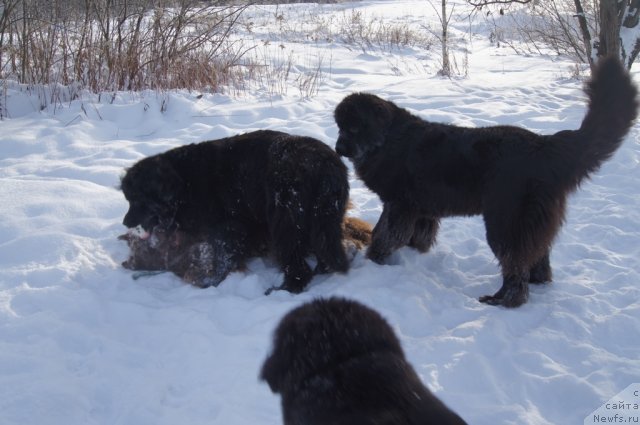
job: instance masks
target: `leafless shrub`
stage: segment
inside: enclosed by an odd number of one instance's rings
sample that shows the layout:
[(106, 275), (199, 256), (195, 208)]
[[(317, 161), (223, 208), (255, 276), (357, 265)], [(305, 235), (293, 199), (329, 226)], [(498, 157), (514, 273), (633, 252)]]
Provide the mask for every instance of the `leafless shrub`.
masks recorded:
[(316, 95), (325, 78), (325, 74), (323, 70), (324, 56), (321, 55), (316, 62), (307, 64), (306, 70), (299, 74), (296, 80), (301, 98), (310, 98)]
[(297, 87), (300, 97), (304, 99), (315, 96), (326, 78), (324, 53), (317, 53), (319, 49), (310, 48), (297, 53), (281, 44), (273, 46), (265, 41), (262, 46), (244, 57), (243, 64), (238, 67), (241, 72), (240, 84), (234, 84), (234, 87), (244, 89), (256, 88), (272, 97), (286, 95), (291, 87)]
[(226, 74), (246, 51), (241, 44), (234, 44), (228, 39), (246, 6), (226, 6), (218, 1), (201, 2), (194, 0), (52, 0), (45, 2), (37, 0), (5, 0), (0, 19), (0, 77), (15, 76), (20, 83), (49, 85), (54, 84), (68, 85), (75, 82), (94, 92), (104, 91), (209, 87), (216, 89), (229, 78)]
[[(550, 53), (570, 56), (575, 62), (582, 63), (589, 62), (589, 53), (586, 48), (575, 10), (574, 0), (554, 0), (535, 2), (508, 10), (498, 19), (494, 19), (492, 15), (488, 15), (493, 21), (495, 30), (492, 41), (506, 45), (518, 53), (535, 53), (539, 54)], [(598, 10), (595, 2), (584, 2), (584, 10), (585, 22), (592, 34), (597, 34)]]
[(290, 76), (294, 61), (293, 51), (286, 49), (284, 45), (272, 46), (268, 42), (264, 42), (261, 48), (255, 51), (253, 57), (250, 57), (245, 67), (249, 71), (246, 80), (258, 85), (259, 88), (265, 90), (270, 96), (281, 95), (286, 95), (290, 84)]
[[(297, 89), (302, 99), (316, 95), (326, 78), (327, 61), (326, 44), (344, 42), (364, 51), (379, 50), (390, 52), (395, 49), (417, 46), (428, 49), (434, 42), (429, 33), (406, 23), (368, 16), (357, 10), (319, 16), (308, 8), (278, 7), (260, 16), (269, 20), (269, 32), (263, 41), (256, 34), (261, 23), (241, 19), (249, 2), (219, 0), (0, 0), (0, 81), (13, 80), (28, 88), (37, 98), (41, 108), (73, 100), (85, 90), (98, 94), (98, 99), (115, 99), (116, 92), (152, 89), (160, 93), (175, 89), (183, 89), (214, 92), (231, 90), (235, 95), (249, 89), (265, 90), (269, 95), (286, 95), (290, 88)], [(302, 19), (289, 19), (288, 12), (295, 9), (303, 14)], [(302, 43), (305, 51), (290, 48), (289, 43)], [(279, 32), (272, 33), (273, 23)], [(6, 116), (6, 107), (0, 113)]]
[(339, 37), (344, 43), (356, 46), (364, 52), (377, 47), (387, 51), (400, 48), (418, 45), (428, 49), (432, 44), (434, 40), (425, 33), (411, 27), (405, 23), (395, 23), (387, 22), (380, 18), (369, 17), (360, 10), (353, 9), (344, 13), (338, 23), (338, 33)]

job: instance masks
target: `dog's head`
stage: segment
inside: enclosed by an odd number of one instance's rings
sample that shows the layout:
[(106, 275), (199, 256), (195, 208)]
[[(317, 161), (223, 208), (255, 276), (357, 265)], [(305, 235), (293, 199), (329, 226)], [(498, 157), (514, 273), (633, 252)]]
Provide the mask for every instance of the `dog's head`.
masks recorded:
[(159, 155), (143, 159), (128, 169), (122, 178), (120, 187), (129, 204), (129, 209), (123, 220), (123, 224), (129, 228), (140, 226), (150, 232), (157, 224), (167, 228), (172, 226), (178, 209), (182, 203), (186, 188), (182, 179), (171, 164), (171, 163)]
[(338, 105), (334, 112), (334, 118), (339, 129), (339, 135), (336, 145), (336, 151), (339, 155), (349, 158), (357, 163), (369, 155), (376, 152), (385, 142), (386, 136), (394, 118), (394, 104), (372, 94), (364, 93), (354, 93), (344, 98)]
[(382, 351), (404, 356), (400, 343), (392, 329), (379, 313), (357, 302), (334, 297), (329, 299), (319, 299), (301, 306), (291, 311), (282, 319), (275, 332), (272, 352), (263, 364), (260, 377), (267, 382), (273, 392), (278, 393), (296, 386), (306, 379), (311, 378), (318, 373), (338, 366), (350, 360), (376, 352)]

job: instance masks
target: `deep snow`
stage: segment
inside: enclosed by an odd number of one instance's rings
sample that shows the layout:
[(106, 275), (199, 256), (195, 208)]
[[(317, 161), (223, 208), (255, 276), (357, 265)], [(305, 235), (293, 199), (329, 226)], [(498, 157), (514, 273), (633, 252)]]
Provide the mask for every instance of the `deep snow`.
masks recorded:
[[(394, 255), (390, 265), (379, 266), (358, 254), (348, 275), (317, 276), (304, 294), (277, 292), (265, 297), (262, 292), (282, 279), (277, 267), (265, 259), (252, 260), (247, 271), (232, 273), (218, 288), (196, 289), (167, 273), (133, 281), (132, 273), (119, 265), (127, 256), (126, 243), (116, 239), (126, 229), (120, 224), (128, 205), (117, 188), (122, 171), (140, 158), (179, 145), (265, 128), (317, 137), (333, 147), (337, 134), (331, 111), (350, 91), (372, 91), (429, 120), (472, 126), (512, 123), (545, 134), (578, 127), (585, 110), (582, 82), (571, 78), (570, 61), (550, 56), (517, 56), (509, 49), (492, 46), (480, 15), (471, 27), (465, 13), (456, 14), (454, 28), (473, 31), (471, 35), (459, 32), (458, 58), (468, 49), (468, 77), (447, 79), (436, 76), (438, 52), (417, 47), (391, 51), (373, 48), (365, 52), (334, 41), (300, 43), (280, 36), (270, 7), (259, 7), (251, 35), (257, 40), (270, 38), (309, 62), (323, 54), (323, 82), (316, 97), (302, 100), (294, 88), (281, 95), (261, 86), (235, 95), (189, 93), (118, 93), (113, 102), (90, 95), (39, 111), (38, 100), (11, 84), (5, 96), (11, 118), (0, 123), (0, 424), (182, 424), (267, 425), (281, 422), (279, 400), (257, 376), (269, 348), (271, 333), (280, 318), (293, 307), (317, 297), (340, 295), (356, 299), (384, 314), (399, 335), (408, 357), (427, 386), (471, 424), (577, 424), (614, 395), (640, 380), (640, 145), (637, 125), (612, 159), (570, 199), (566, 223), (552, 251), (553, 284), (532, 287), (529, 303), (514, 310), (483, 305), (476, 298), (496, 291), (500, 285), (499, 269), (485, 241), (481, 217), (445, 219), (435, 248), (425, 256), (404, 248)], [(361, 9), (368, 15), (417, 25), (438, 20), (427, 1), (400, 1), (279, 7), (293, 28), (297, 17), (324, 17)], [(353, 214), (375, 224), (381, 210), (380, 201), (351, 173)], [(291, 72), (306, 72), (302, 65)]]

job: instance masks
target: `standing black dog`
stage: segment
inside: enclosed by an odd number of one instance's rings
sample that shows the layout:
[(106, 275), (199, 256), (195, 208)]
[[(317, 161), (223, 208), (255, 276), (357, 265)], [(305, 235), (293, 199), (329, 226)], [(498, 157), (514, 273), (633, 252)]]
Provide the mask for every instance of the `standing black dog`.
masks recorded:
[(257, 228), (266, 234), (269, 249), (284, 271), (284, 282), (281, 288), (293, 292), (301, 292), (312, 277), (312, 271), (304, 259), (311, 253), (315, 254), (323, 270), (347, 272), (349, 265), (342, 243), (342, 223), (348, 201), (349, 188), (346, 167), (332, 149), (316, 139), (272, 131), (258, 131), (232, 137), (183, 146), (141, 160), (128, 169), (121, 181), (121, 188), (130, 205), (122, 224), (130, 228), (140, 225), (148, 232), (157, 226), (164, 229), (176, 228), (187, 234), (196, 235), (206, 234), (211, 226), (224, 226), (224, 222), (239, 223), (245, 228)]
[(467, 128), (425, 121), (390, 102), (370, 94), (358, 93), (347, 96), (335, 109), (335, 119), (340, 131), (335, 150), (340, 154), (351, 159), (359, 176), (369, 188), (379, 195), (384, 205), (382, 214), (373, 232), (373, 240), (367, 254), (372, 261), (381, 262), (395, 250), (407, 244), (424, 253), (433, 245), (441, 218), (460, 215), (467, 216), (482, 214), (485, 221), (487, 240), (502, 269), (503, 285), (495, 295), (480, 297), (481, 302), (515, 308), (528, 300), (528, 284), (551, 281), (549, 255), (553, 241), (564, 220), (566, 198), (587, 177), (615, 152), (635, 119), (637, 111), (636, 89), (628, 74), (616, 58), (602, 59), (585, 89), (590, 101), (587, 113), (579, 130), (565, 130), (552, 135), (539, 135), (518, 127), (506, 126)]
[(375, 311), (357, 302), (338, 298), (316, 300), (293, 310), (282, 319), (275, 332), (273, 351), (262, 366), (261, 379), (266, 380), (272, 391), (281, 395), (284, 425), (465, 425), (464, 421), (446, 406), (427, 389), (406, 359), (398, 339), (389, 324)]

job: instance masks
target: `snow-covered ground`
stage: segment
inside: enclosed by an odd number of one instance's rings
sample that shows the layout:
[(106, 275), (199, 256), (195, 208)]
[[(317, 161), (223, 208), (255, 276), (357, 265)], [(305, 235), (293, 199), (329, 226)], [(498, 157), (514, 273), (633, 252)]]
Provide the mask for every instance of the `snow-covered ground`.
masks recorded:
[[(323, 76), (317, 95), (302, 101), (300, 87), (276, 94), (272, 86), (251, 88), (237, 95), (186, 93), (118, 93), (114, 100), (89, 95), (39, 111), (38, 100), (10, 86), (4, 99), (11, 118), (0, 122), (0, 424), (171, 424), (267, 425), (281, 422), (279, 400), (257, 376), (269, 348), (271, 333), (280, 318), (293, 307), (317, 297), (340, 295), (356, 299), (380, 311), (395, 328), (412, 364), (428, 387), (471, 424), (582, 424), (584, 418), (617, 393), (640, 380), (640, 132), (636, 125), (617, 154), (570, 199), (567, 219), (552, 252), (553, 284), (532, 287), (529, 303), (513, 311), (480, 304), (477, 297), (495, 292), (501, 283), (498, 267), (485, 241), (481, 217), (444, 220), (436, 247), (426, 256), (404, 248), (394, 255), (390, 265), (379, 266), (358, 254), (348, 275), (316, 276), (305, 294), (295, 295), (279, 291), (265, 297), (264, 290), (283, 279), (276, 266), (264, 259), (251, 260), (247, 271), (233, 273), (219, 287), (202, 290), (187, 285), (168, 273), (136, 280), (120, 264), (127, 256), (127, 246), (116, 238), (126, 230), (120, 223), (128, 205), (117, 187), (124, 169), (142, 157), (180, 145), (265, 128), (317, 137), (333, 147), (338, 132), (331, 115), (336, 104), (351, 91), (372, 91), (427, 119), (471, 126), (513, 123), (544, 134), (578, 127), (585, 110), (582, 82), (571, 78), (571, 62), (562, 58), (516, 56), (511, 49), (493, 46), (480, 15), (473, 22), (461, 13), (455, 19), (458, 37), (457, 61), (469, 77), (448, 79), (436, 76), (439, 61), (437, 45), (430, 50), (415, 46), (398, 50), (354, 48), (332, 39), (304, 43), (289, 33), (280, 40), (282, 25), (269, 7), (259, 7), (249, 37), (264, 39), (302, 61), (290, 71), (302, 75), (318, 64)], [(319, 22), (334, 13), (337, 19), (356, 10), (393, 21), (436, 26), (435, 10), (425, 1), (370, 2), (279, 7), (290, 28), (297, 28), (296, 16)], [(353, 214), (375, 224), (381, 211), (380, 201), (351, 173)], [(469, 50), (465, 67), (463, 47)]]

